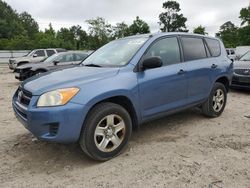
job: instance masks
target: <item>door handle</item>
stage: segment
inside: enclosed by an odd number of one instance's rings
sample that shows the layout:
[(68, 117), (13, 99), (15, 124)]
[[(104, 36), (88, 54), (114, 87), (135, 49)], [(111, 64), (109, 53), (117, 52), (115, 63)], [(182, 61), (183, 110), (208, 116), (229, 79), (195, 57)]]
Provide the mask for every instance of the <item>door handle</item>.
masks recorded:
[(219, 66), (215, 64), (212, 64), (211, 68), (215, 69), (216, 68)]
[(185, 73), (185, 72), (182, 68), (178, 73), (178, 75), (181, 75)]

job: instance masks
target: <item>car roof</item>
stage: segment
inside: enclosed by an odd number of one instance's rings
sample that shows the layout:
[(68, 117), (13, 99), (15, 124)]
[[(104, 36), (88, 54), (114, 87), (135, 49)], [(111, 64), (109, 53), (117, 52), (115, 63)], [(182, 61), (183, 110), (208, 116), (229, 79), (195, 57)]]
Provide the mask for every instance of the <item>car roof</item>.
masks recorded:
[(178, 35), (187, 36), (193, 36), (204, 37), (214, 39), (221, 40), (218, 38), (209, 36), (198, 34), (183, 32), (160, 32), (156, 33), (144, 34), (139, 34), (131, 36), (129, 36), (122, 39), (129, 38), (135, 38), (139, 37), (137, 38), (144, 37), (154, 37), (156, 38), (164, 36)]

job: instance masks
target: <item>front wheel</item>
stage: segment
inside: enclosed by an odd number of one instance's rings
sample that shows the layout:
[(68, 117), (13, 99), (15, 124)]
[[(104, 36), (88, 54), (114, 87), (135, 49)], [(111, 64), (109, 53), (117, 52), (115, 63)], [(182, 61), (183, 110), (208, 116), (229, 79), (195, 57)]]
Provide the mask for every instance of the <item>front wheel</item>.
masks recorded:
[(87, 155), (96, 160), (105, 161), (110, 159), (120, 154), (122, 150), (128, 142), (132, 131), (132, 122), (129, 114), (122, 106), (112, 103), (102, 103), (97, 105), (92, 109), (88, 115), (83, 128), (79, 142), (82, 149)]
[(224, 110), (226, 104), (227, 98), (227, 92), (225, 86), (221, 83), (216, 82), (211, 92), (209, 97), (205, 103), (203, 104), (202, 105), (202, 110), (203, 114), (209, 117), (218, 117)]

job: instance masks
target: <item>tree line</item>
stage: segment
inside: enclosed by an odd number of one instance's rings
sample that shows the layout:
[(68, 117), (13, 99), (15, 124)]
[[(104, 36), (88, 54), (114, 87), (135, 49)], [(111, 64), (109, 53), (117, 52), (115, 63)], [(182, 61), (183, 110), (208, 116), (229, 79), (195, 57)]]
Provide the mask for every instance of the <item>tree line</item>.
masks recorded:
[[(94, 19), (86, 20), (88, 27), (88, 31), (83, 30), (81, 26), (77, 25), (69, 28), (62, 28), (56, 32), (50, 23), (49, 26), (45, 31), (40, 31), (38, 24), (29, 13), (26, 12), (18, 13), (10, 7), (7, 3), (0, 0), (0, 50), (16, 50), (23, 49), (46, 48), (63, 48), (72, 50), (85, 49), (90, 49), (94, 50), (114, 39), (120, 38), (132, 35), (139, 34), (150, 33), (150, 27), (146, 22), (137, 16), (130, 26), (124, 22), (117, 23), (114, 25), (109, 24), (104, 18), (98, 17)], [(250, 45), (250, 6), (241, 9), (239, 17), (242, 21), (241, 25), (239, 28), (230, 21), (227, 22), (222, 25), (216, 36), (222, 39), (226, 47), (234, 47), (240, 45)], [(168, 1), (163, 3), (162, 7), (164, 11), (159, 16), (159, 20), (160, 30), (163, 32), (172, 32), (176, 31), (181, 32), (189, 32), (186, 26), (187, 18), (181, 13), (180, 4), (175, 1)], [(191, 32), (200, 34), (207, 35), (206, 28), (200, 25)]]

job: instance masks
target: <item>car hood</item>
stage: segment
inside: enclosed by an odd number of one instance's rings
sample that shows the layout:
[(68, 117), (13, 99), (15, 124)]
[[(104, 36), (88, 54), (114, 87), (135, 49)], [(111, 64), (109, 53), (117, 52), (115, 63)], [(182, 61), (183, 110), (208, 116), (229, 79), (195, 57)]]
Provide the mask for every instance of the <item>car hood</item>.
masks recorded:
[(38, 62), (34, 63), (28, 63), (17, 67), (16, 69), (23, 69), (36, 67), (40, 67), (44, 66), (45, 63), (43, 62)]
[(24, 56), (24, 57), (10, 58), (10, 60), (14, 60), (19, 62), (20, 61), (28, 61), (32, 58), (28, 56)]
[(234, 64), (234, 69), (250, 69), (250, 61), (235, 61)]
[(77, 67), (59, 70), (51, 72), (48, 72), (41, 75), (35, 76), (24, 81), (21, 85), (24, 89), (32, 93), (32, 95), (41, 95), (42, 93), (56, 89), (72, 87), (81, 87), (81, 85), (91, 82), (109, 77), (115, 76), (118, 72), (120, 68), (106, 68), (78, 66)]

